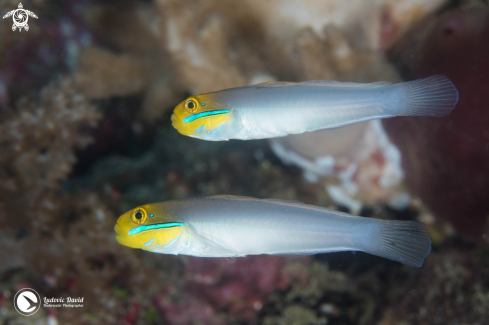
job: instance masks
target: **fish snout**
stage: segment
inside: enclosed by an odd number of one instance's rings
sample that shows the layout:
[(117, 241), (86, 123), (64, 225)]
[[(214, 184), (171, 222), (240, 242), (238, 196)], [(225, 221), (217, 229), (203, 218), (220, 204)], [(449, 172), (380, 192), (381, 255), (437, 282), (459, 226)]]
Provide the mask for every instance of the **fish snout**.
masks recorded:
[(185, 124), (182, 119), (178, 117), (174, 112), (171, 117), (172, 125), (179, 133), (183, 135), (187, 135), (191, 134), (188, 130), (188, 126), (186, 125)]
[[(179, 120), (177, 116), (176, 116), (174, 112), (171, 116), (172, 127), (173, 126), (174, 128), (177, 123), (178, 125)], [(181, 123), (183, 122), (181, 121), (180, 121)]]
[(114, 228), (114, 230), (116, 234), (115, 238), (118, 243), (125, 246), (129, 246), (128, 243), (130, 240), (128, 232), (128, 230), (126, 230), (117, 222)]

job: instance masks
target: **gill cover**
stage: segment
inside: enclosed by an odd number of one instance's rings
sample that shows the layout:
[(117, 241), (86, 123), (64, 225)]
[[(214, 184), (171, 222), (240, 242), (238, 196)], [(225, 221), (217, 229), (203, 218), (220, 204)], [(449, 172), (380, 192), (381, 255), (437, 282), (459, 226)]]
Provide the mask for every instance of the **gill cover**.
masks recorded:
[(192, 96), (180, 103), (175, 109), (171, 118), (173, 127), (181, 134), (192, 137), (205, 138), (216, 136), (217, 137), (224, 126), (230, 120), (230, 108), (221, 106), (215, 99), (213, 94), (201, 94), (203, 95)]
[(183, 231), (183, 223), (179, 220), (175, 218), (166, 216), (158, 208), (159, 205), (145, 205), (133, 209), (120, 216), (114, 229), (116, 233), (116, 240), (122, 245), (133, 248), (137, 248), (151, 251), (158, 248), (162, 248), (172, 244), (179, 239)]

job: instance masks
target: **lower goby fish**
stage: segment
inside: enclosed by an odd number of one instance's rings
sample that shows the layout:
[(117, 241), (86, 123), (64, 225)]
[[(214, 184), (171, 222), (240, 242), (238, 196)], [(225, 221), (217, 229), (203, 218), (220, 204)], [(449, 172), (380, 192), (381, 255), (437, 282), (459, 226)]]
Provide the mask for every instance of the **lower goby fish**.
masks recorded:
[(422, 223), (415, 221), (391, 221), (353, 216), (324, 208), (304, 204), (292, 201), (269, 199), (259, 199), (236, 196), (215, 196), (209, 197), (180, 199), (137, 207), (120, 216), (115, 227), (116, 239), (120, 244), (130, 247), (163, 254), (180, 254), (204, 257), (237, 257), (262, 254), (279, 255), (306, 255), (342, 251), (361, 251), (386, 258), (419, 268), (431, 249), (431, 242), (426, 226)]
[(380, 82), (364, 84), (319, 80), (296, 83), (288, 82), (269, 82), (250, 86), (228, 89), (189, 97), (175, 108), (171, 118), (173, 126), (183, 135), (210, 141), (220, 141), (232, 139), (246, 140), (278, 137), (294, 134), (345, 126), (374, 119), (398, 116), (444, 116), (449, 114), (458, 101), (458, 91), (449, 79), (442, 75), (436, 75), (429, 78), (395, 84)]

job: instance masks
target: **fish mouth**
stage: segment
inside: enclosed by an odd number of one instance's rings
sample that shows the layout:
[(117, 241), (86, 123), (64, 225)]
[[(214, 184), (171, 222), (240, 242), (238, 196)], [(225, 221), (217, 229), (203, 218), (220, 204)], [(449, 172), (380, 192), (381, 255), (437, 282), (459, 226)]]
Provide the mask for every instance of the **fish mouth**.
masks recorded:
[(140, 246), (138, 242), (133, 240), (123, 228), (118, 224), (115, 225), (114, 229), (116, 233), (115, 239), (120, 245), (132, 248), (140, 248)]
[(133, 245), (130, 244), (131, 241), (128, 234), (124, 229), (119, 223), (116, 223), (114, 230), (116, 234), (115, 238), (118, 243), (124, 246), (132, 247)]
[(180, 119), (173, 113), (171, 117), (172, 125), (180, 134), (184, 135), (188, 135), (190, 133), (186, 132), (185, 131), (186, 127), (182, 120)]
[(183, 120), (174, 113), (173, 113), (171, 117), (172, 125), (180, 134), (187, 136), (193, 137), (200, 138), (198, 135), (193, 132), (192, 131), (189, 127), (189, 125), (184, 123)]

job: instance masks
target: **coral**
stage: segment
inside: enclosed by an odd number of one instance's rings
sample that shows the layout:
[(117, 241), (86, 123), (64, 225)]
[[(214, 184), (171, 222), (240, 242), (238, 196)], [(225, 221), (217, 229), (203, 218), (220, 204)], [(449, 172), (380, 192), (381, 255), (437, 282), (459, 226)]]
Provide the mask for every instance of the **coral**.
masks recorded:
[[(210, 9), (208, 4), (202, 8), (203, 3), (193, 3), (197, 17), (191, 13), (192, 9), (182, 3), (168, 7), (164, 3), (159, 2), (167, 20), (167, 48), (175, 65), (176, 75), (189, 92), (196, 94), (227, 88), (242, 86), (247, 84), (229, 50), (229, 41), (224, 19), (220, 16), (211, 16), (207, 13)], [(188, 38), (189, 34), (194, 37)]]
[(9, 229), (0, 229), (0, 272), (6, 271), (11, 269), (20, 267), (24, 265), (21, 255), (22, 251), (17, 242), (15, 232)]
[(409, 287), (409, 294), (404, 291), (393, 292), (391, 297), (392, 305), (386, 311), (381, 324), (385, 325), (392, 324), (476, 324), (482, 324), (489, 319), (489, 312), (487, 308), (489, 301), (489, 287), (487, 281), (489, 266), (486, 262), (477, 261), (475, 256), (453, 251), (448, 251), (443, 255), (432, 256), (420, 275), (420, 279), (417, 284)]
[(100, 115), (84, 96), (76, 92), (70, 79), (64, 77), (43, 89), (38, 102), (25, 98), (19, 101), (16, 108), (3, 113), (0, 125), (0, 163), (2, 167), (0, 171), (1, 223), (21, 227), (26, 225), (46, 230), (53, 221), (51, 217), (53, 211), (59, 209), (56, 203), (57, 199), (57, 192), (60, 188), (60, 181), (67, 178), (75, 161), (74, 148), (81, 148), (90, 143), (90, 137), (83, 131), (82, 126), (95, 127)]
[[(249, 256), (249, 257), (230, 260), (188, 258), (184, 273), (185, 279), (184, 288), (169, 293), (159, 299), (159, 309), (165, 314), (168, 321), (173, 324), (187, 324), (199, 321), (205, 324), (224, 323), (222, 317), (216, 311), (226, 312), (228, 321), (244, 321), (248, 322), (255, 321), (257, 313), (267, 301), (268, 295), (275, 290), (287, 289), (291, 282), (297, 281), (304, 276), (302, 270), (290, 266), (295, 263), (308, 264), (307, 259), (282, 258), (274, 256)], [(188, 314), (187, 310), (195, 310)]]
[(112, 6), (97, 5), (86, 8), (83, 15), (86, 21), (92, 28), (93, 33), (107, 44), (110, 49), (86, 48), (80, 52), (75, 77), (81, 88), (85, 90), (89, 98), (106, 98), (116, 96), (142, 95), (143, 99), (141, 114), (145, 121), (153, 121), (161, 117), (162, 113), (171, 108), (176, 104), (183, 90), (170, 80), (174, 78), (169, 61), (165, 46), (166, 42), (165, 22), (153, 5), (140, 2), (127, 2), (120, 5), (120, 10), (114, 11)]
[[(300, 317), (305, 317), (315, 324), (370, 324), (374, 322), (376, 311), (379, 307), (371, 302), (374, 296), (381, 300), (384, 293), (379, 288), (379, 269), (363, 270), (361, 280), (350, 270), (337, 271), (328, 268), (329, 263), (314, 261), (306, 267), (302, 266), (303, 280), (293, 282), (289, 289), (279, 294), (273, 294), (269, 299), (269, 303), (263, 307), (266, 312), (264, 319), (264, 324), (282, 324), (293, 322), (298, 322)], [(330, 258), (333, 263), (334, 258)]]
[(285, 308), (282, 316), (278, 317), (268, 316), (264, 321), (263, 325), (284, 325), (288, 324), (295, 325), (307, 324), (314, 325), (326, 325), (328, 320), (324, 317), (320, 317), (316, 316), (314, 312), (299, 305), (293, 305)]
[(400, 80), (392, 65), (386, 61), (382, 53), (376, 49), (372, 49), (356, 45), (353, 39), (345, 32), (333, 25), (326, 25), (320, 34), (315, 32), (311, 29), (305, 29), (301, 30), (293, 41), (292, 51), (298, 55), (294, 61), (297, 71), (300, 80), (329, 79), (333, 80), (359, 82), (368, 82), (380, 80), (395, 82)]
[[(113, 96), (124, 96), (141, 93), (147, 88), (151, 78), (150, 66), (145, 62), (132, 58), (127, 55), (117, 55), (93, 47), (89, 47), (84, 49), (80, 55), (79, 66), (80, 72), (74, 75), (74, 80), (81, 92), (90, 98), (105, 98)], [(111, 83), (105, 82), (101, 82), (106, 78), (112, 81)]]
[[(114, 287), (142, 281), (141, 277), (125, 278), (120, 276), (120, 270), (139, 272), (140, 266), (133, 254), (120, 254), (120, 248), (111, 235), (114, 217), (94, 194), (69, 194), (63, 188), (61, 182), (68, 177), (76, 160), (74, 150), (86, 146), (92, 140), (87, 131), (96, 125), (101, 116), (95, 107), (89, 103), (86, 97), (77, 92), (70, 78), (62, 78), (43, 88), (38, 99), (22, 98), (15, 108), (3, 113), (0, 125), (0, 180), (0, 221), (2, 229), (2, 248), (9, 248), (11, 256), (2, 261), (2, 268), (25, 266), (39, 276), (37, 290), (46, 295), (54, 295), (60, 291), (65, 295), (86, 297), (86, 307), (92, 311), (102, 304), (109, 310), (119, 305)], [(96, 315), (107, 323), (112, 323), (121, 318), (124, 310), (120, 310), (118, 314), (111, 313)], [(72, 310), (59, 311), (58, 318), (73, 321)]]
[[(153, 254), (120, 246), (114, 241), (113, 226), (118, 215), (140, 204), (190, 196), (229, 194), (296, 200), (337, 209), (323, 185), (304, 183), (298, 168), (283, 165), (273, 154), (266, 141), (211, 143), (180, 136), (163, 117), (189, 93), (204, 92), (271, 79), (296, 81), (319, 78), (367, 82), (375, 80), (397, 80), (397, 73), (378, 51), (391, 46), (413, 22), (440, 6), (442, 0), (423, 1), (369, 2), (357, 0), (347, 3), (337, 0), (301, 2), (286, 0), (229, 2), (203, 1), (46, 2), (32, 1), (32, 9), (40, 18), (28, 33), (10, 34), (9, 24), (2, 24), (0, 76), (5, 97), (0, 113), (0, 323), (26, 323), (13, 309), (11, 296), (21, 287), (31, 286), (47, 297), (85, 297), (85, 307), (77, 309), (40, 309), (33, 322), (72, 324), (247, 324), (260, 323), (361, 324), (427, 321), (434, 319), (448, 321), (437, 308), (442, 304), (452, 309), (447, 315), (467, 322), (482, 319), (487, 298), (487, 249), (457, 236), (445, 223), (414, 200), (406, 210), (395, 211), (375, 203), (360, 214), (384, 219), (421, 220), (428, 223), (433, 240), (433, 250), (423, 269), (415, 269), (362, 253), (335, 253), (307, 258), (258, 256), (228, 261)], [(54, 81), (40, 92), (35, 85), (47, 84), (53, 76), (68, 69), (73, 69), (70, 77)], [(380, 195), (366, 176), (367, 195)], [(361, 167), (376, 172), (382, 163)], [(10, 1), (1, 3), (1, 10), (18, 4)], [(76, 160), (83, 160), (84, 168), (74, 168)], [(41, 94), (36, 99), (25, 96), (30, 92)], [(9, 103), (24, 96), (15, 107)], [(37, 74), (28, 69), (40, 68)]]
[(487, 107), (488, 96), (489, 76), (480, 72), (489, 70), (488, 62), (485, 58), (489, 55), (489, 47), (485, 41), (489, 36), (489, 7), (479, 5), (475, 7), (454, 10), (422, 23), (414, 28), (394, 47), (390, 55), (408, 77), (414, 79), (438, 73), (445, 74), (452, 80), (459, 91), (460, 100), (453, 112), (444, 119), (416, 118), (391, 119), (383, 122), (393, 141), (402, 151), (407, 183), (412, 193), (420, 197), (433, 212), (450, 220), (459, 231), (476, 236), (488, 233), (489, 225), (487, 219), (489, 204), (486, 194), (489, 190), (489, 159), (487, 153), (489, 114)]

